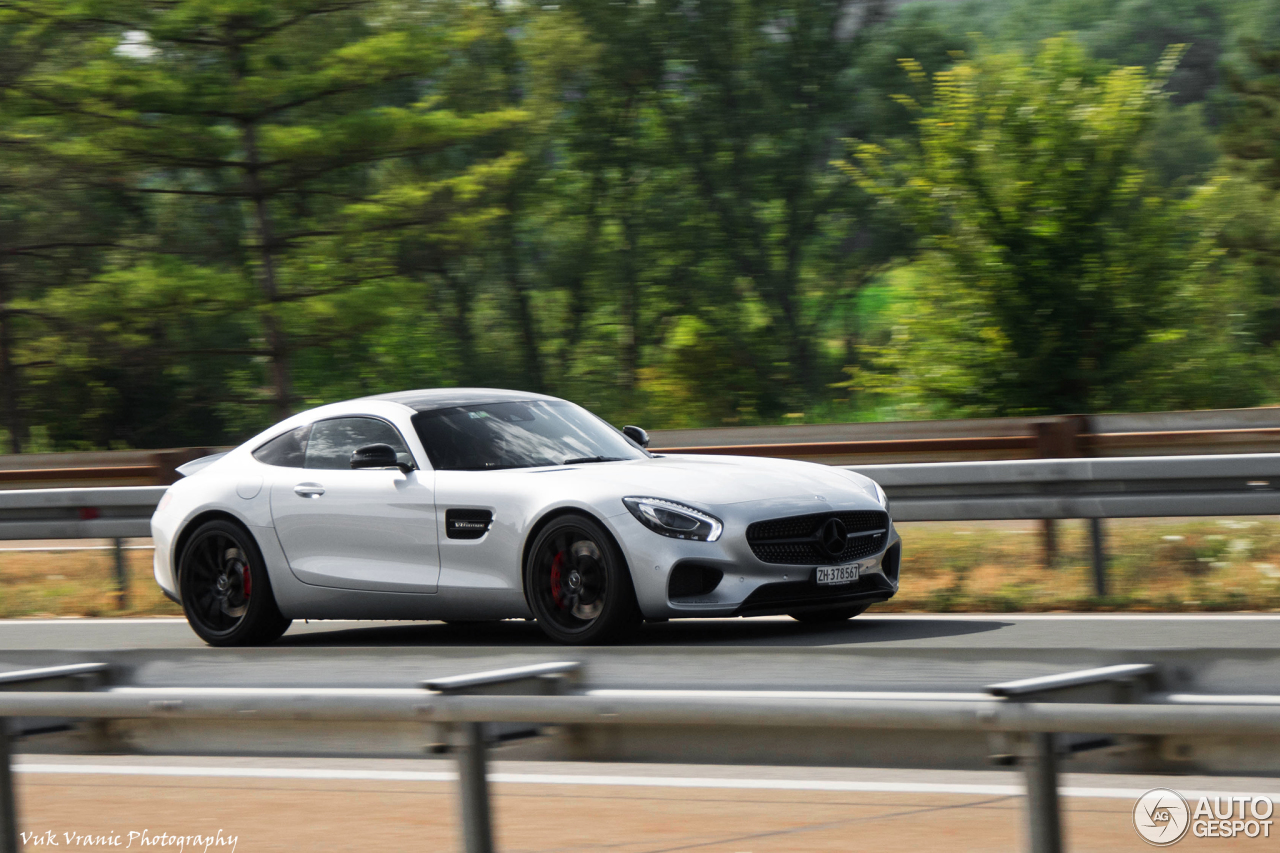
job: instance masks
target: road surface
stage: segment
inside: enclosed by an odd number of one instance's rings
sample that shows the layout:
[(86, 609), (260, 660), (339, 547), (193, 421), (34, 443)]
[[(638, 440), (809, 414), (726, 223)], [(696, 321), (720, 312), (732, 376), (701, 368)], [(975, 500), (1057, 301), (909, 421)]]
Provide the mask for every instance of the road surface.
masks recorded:
[[(498, 760), (490, 767), (498, 850), (567, 853), (607, 850), (617, 853), (783, 853), (879, 849), (895, 851), (1007, 851), (1021, 848), (1025, 810), (1020, 773), (1001, 771), (896, 771), (879, 769), (515, 762)], [(457, 803), (453, 762), (440, 760), (262, 759), (19, 755), (15, 766), (22, 831), (40, 836), (52, 831), (64, 850), (99, 849), (64, 837), (120, 834), (123, 846), (131, 833), (237, 838), (236, 850), (456, 850)], [(1280, 779), (1063, 774), (1062, 805), (1066, 845), (1073, 851), (1150, 850), (1133, 828), (1134, 803), (1143, 792), (1159, 786), (1173, 787), (1195, 804), (1198, 795), (1265, 794), (1280, 800)], [(1200, 839), (1187, 836), (1178, 849), (1226, 851), (1272, 849), (1276, 839)]]
[(1212, 692), (1280, 692), (1280, 614), (1107, 615), (1103, 614), (865, 615), (835, 627), (814, 628), (783, 618), (678, 621), (644, 626), (631, 644), (602, 648), (572, 648), (549, 643), (532, 622), (514, 621), (474, 626), (421, 623), (320, 622), (297, 624), (277, 644), (261, 649), (215, 649), (204, 645), (180, 619), (73, 619), (0, 621), (0, 670), (97, 660), (120, 664), (129, 683), (156, 685), (411, 686), (425, 678), (549, 660), (585, 661), (589, 683), (595, 686), (972, 690), (997, 681), (1120, 662), (1150, 662), (1193, 671), (1195, 680), (1181, 687)]

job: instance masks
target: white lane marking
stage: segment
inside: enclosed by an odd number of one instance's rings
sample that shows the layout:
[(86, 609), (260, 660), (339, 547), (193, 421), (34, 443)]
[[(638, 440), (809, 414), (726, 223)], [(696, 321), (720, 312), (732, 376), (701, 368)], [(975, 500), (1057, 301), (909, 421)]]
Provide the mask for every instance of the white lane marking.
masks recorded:
[[(923, 701), (1006, 702), (1003, 698), (980, 692), (848, 691), (696, 689), (597, 688), (584, 691), (583, 695), (600, 698), (681, 699), (790, 699), (800, 702), (819, 700), (855, 701)], [(411, 700), (428, 698), (438, 695), (422, 688), (358, 687), (182, 687), (119, 686), (106, 688), (105, 693), (128, 695), (171, 695), (180, 699), (185, 696), (216, 697), (263, 697), (278, 696), (305, 697), (354, 696), (370, 698)], [(1172, 693), (1159, 696), (1162, 704), (1195, 705), (1242, 705), (1263, 706), (1280, 705), (1280, 696), (1263, 694), (1212, 694)]]
[(451, 772), (352, 770), (305, 768), (264, 768), (197, 766), (61, 764), (15, 763), (12, 768), (14, 772), (45, 774), (144, 776), (228, 778), (255, 778), (274, 779), (439, 782), (456, 781), (458, 774)]
[[(1237, 621), (1280, 621), (1280, 612), (1233, 612), (1229, 613), (985, 613), (943, 614), (921, 613), (870, 614), (859, 619), (854, 625), (893, 621), (1077, 621), (1126, 621), (1139, 622), (1172, 621), (1230, 622)], [(95, 625), (163, 623), (185, 623), (185, 619), (178, 617), (135, 617), (121, 618), (76, 616), (59, 618), (24, 618), (0, 619), (0, 626), (23, 625), (67, 625), (72, 624)], [(387, 624), (385, 620), (332, 619), (318, 620), (312, 628), (321, 628), (335, 624), (361, 624), (378, 625)], [(682, 619), (678, 623), (707, 622), (722, 623), (733, 617)], [(792, 623), (791, 617), (750, 617), (748, 621), (779, 621)], [(435, 620), (408, 620), (412, 623), (425, 624)]]
[(865, 622), (900, 620), (984, 621), (997, 620), (1026, 621), (1232, 621), (1259, 620), (1280, 620), (1280, 612), (1245, 612), (1184, 613), (1127, 613), (1119, 612), (1097, 613), (1016, 613), (986, 612), (957, 614), (907, 613), (878, 614), (874, 612), (860, 618)]
[(636, 697), (645, 698), (780, 699), (815, 700), (822, 699), (845, 700), (909, 700), (932, 701), (998, 701), (992, 695), (985, 693), (946, 692), (842, 691), (764, 690), (649, 689), (600, 688), (585, 691), (587, 695), (608, 698)]
[[(936, 701), (998, 702), (1002, 700), (985, 693), (945, 692), (758, 690), (707, 690), (602, 688), (584, 691), (587, 696), (606, 698), (793, 699), (797, 701), (829, 700)], [(309, 697), (340, 696), (399, 699), (425, 699), (438, 695), (422, 688), (339, 687), (159, 687), (119, 686), (107, 688), (104, 692), (125, 695), (172, 695), (179, 699), (186, 696), (215, 697), (232, 697), (305, 696)]]
[[(494, 783), (714, 789), (809, 791), (860, 793), (902, 793), (995, 796), (1023, 796), (1024, 788), (1020, 785), (771, 779), (653, 776), (618, 776), (593, 774), (515, 773), (495, 772), (488, 775)], [(13, 767), (14, 772), (45, 774), (139, 776), (405, 782), (452, 782), (457, 780), (457, 773), (436, 771), (390, 771), (317, 768), (271, 768), (17, 763)], [(1060, 789), (1060, 795), (1081, 798), (1137, 799), (1148, 789), (1067, 786)], [(1195, 791), (1179, 790), (1185, 797), (1216, 796), (1253, 796), (1258, 792)], [(1278, 797), (1279, 793), (1263, 793), (1262, 796)]]
[(1280, 696), (1260, 694), (1187, 694), (1171, 693), (1164, 696), (1166, 702), (1178, 704), (1238, 705), (1280, 705)]
[(73, 616), (68, 617), (35, 619), (17, 618), (0, 620), (0, 626), (6, 627), (28, 625), (99, 625), (106, 624), (110, 625), (143, 624), (186, 623), (186, 619), (181, 617), (144, 617), (122, 618), (104, 618)]
[[(67, 616), (54, 618), (31, 618), (19, 617), (0, 620), (0, 627), (20, 625), (99, 625), (148, 624), (166, 623), (186, 624), (187, 620), (183, 617), (101, 617)], [(364, 624), (376, 626), (392, 624), (384, 620), (331, 619), (317, 621), (313, 628), (336, 624)], [(293, 625), (293, 629), (306, 628), (309, 623)], [(425, 624), (432, 620), (417, 620), (417, 624)], [(394, 624), (403, 625), (404, 621), (399, 621)]]
[[(54, 547), (44, 546), (42, 547), (0, 547), (0, 552), (48, 552), (81, 551), (113, 550), (115, 546), (60, 546)], [(123, 546), (122, 550), (154, 550), (154, 545), (134, 545), (132, 546)]]
[(288, 696), (322, 697), (329, 696), (355, 696), (384, 699), (427, 699), (437, 695), (423, 688), (336, 687), (154, 687), (121, 686), (107, 688), (106, 693), (129, 695), (172, 695), (180, 699), (185, 696), (202, 697), (255, 697)]

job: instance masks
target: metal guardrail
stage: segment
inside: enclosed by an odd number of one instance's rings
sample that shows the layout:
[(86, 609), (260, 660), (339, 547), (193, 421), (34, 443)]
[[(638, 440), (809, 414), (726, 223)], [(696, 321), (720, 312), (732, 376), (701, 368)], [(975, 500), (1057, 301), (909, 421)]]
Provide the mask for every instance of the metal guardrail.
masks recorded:
[(929, 521), (1204, 516), (1280, 514), (1280, 454), (1139, 457), (1100, 459), (1070, 459), (845, 466), (877, 481), (891, 498), (895, 521)]
[[(752, 455), (801, 459), (836, 464), (1126, 456), (1280, 452), (1280, 406), (1262, 408), (1146, 413), (763, 426), (651, 430), (652, 447), (662, 452)], [(0, 455), (0, 489), (50, 486), (75, 487), (95, 485), (168, 485), (178, 480), (177, 469), (185, 462), (230, 448), (180, 448), (164, 450), (99, 451)]]
[(71, 539), (103, 538), (110, 539), (145, 537), (151, 536), (150, 519), (167, 487), (163, 486), (18, 490), (0, 491), (0, 540)]
[(933, 521), (1089, 519), (1095, 594), (1105, 597), (1108, 589), (1104, 518), (1264, 515), (1280, 514), (1280, 454), (1220, 455), (1067, 459), (846, 466), (879, 482), (889, 496), (895, 521)]
[(1280, 451), (1280, 407), (1132, 414), (855, 423), (664, 430), (651, 430), (652, 448), (667, 452), (754, 455), (805, 459), (833, 464), (950, 461), (1037, 458), (1108, 457), (1140, 455), (1259, 453)]
[(129, 586), (123, 539), (151, 536), (150, 519), (168, 486), (142, 486), (54, 489), (0, 490), (0, 540), (40, 540), (109, 539), (113, 541), (113, 570), (118, 607), (124, 608), (127, 604)]
[(778, 442), (746, 444), (653, 446), (654, 452), (755, 456), (825, 461), (834, 464), (870, 457), (924, 456), (947, 457), (959, 461), (966, 459), (1003, 459), (1070, 456), (1117, 456), (1135, 452), (1166, 453), (1176, 450), (1190, 454), (1218, 454), (1236, 447), (1238, 452), (1249, 452), (1280, 447), (1280, 428), (1201, 430), (1126, 433), (1089, 433), (1069, 434), (1071, 453), (1046, 452), (1046, 440), (1042, 434), (1002, 436), (940, 437), (909, 439), (879, 439), (815, 442)]
[[(443, 689), (105, 688), (86, 683), (81, 691), (37, 689), (42, 684), (94, 677), (101, 667), (78, 665), (8, 674), (0, 692), (0, 726), (9, 718), (52, 718), (90, 721), (90, 730), (132, 719), (156, 720), (170, 732), (189, 722), (186, 754), (208, 751), (209, 735), (219, 727), (232, 727), (243, 738), (246, 724), (262, 725), (277, 754), (322, 754), (332, 745), (313, 728), (355, 721), (365, 726), (428, 725), (444, 730), (458, 766), (463, 849), (468, 853), (491, 853), (493, 846), (486, 752), (497, 739), (494, 723), (522, 724), (530, 735), (558, 725), (561, 736), (590, 741), (590, 732), (645, 727), (673, 737), (690, 729), (725, 748), (743, 733), (764, 727), (777, 737), (794, 737), (806, 729), (865, 730), (879, 737), (888, 732), (967, 732), (999, 737), (1014, 750), (1008, 757), (1023, 770), (1027, 793), (1027, 848), (1035, 853), (1058, 853), (1062, 846), (1057, 767), (1062, 753), (1115, 747), (1114, 740), (1094, 738), (1073, 744), (1059, 734), (1135, 736), (1146, 750), (1166, 736), (1201, 735), (1247, 752), (1280, 751), (1280, 697), (1254, 697), (1254, 704), (1177, 701), (1148, 690), (1159, 677), (1154, 667), (1143, 664), (1117, 665), (988, 687), (988, 697), (904, 699), (882, 694), (874, 699), (836, 698), (824, 694), (750, 695), (750, 691), (698, 691), (681, 693), (641, 690), (572, 692), (577, 663), (544, 664), (428, 681)], [(0, 738), (0, 853), (16, 852), (17, 825), (7, 735)], [(309, 725), (316, 739), (280, 746), (281, 724)], [(928, 754), (930, 742), (909, 738), (904, 748)], [(125, 751), (137, 751), (136, 741), (126, 741)]]
[(0, 489), (39, 487), (43, 485), (65, 487), (80, 487), (98, 484), (115, 486), (168, 485), (180, 478), (177, 468), (187, 462), (228, 448), (178, 448), (165, 450), (98, 451), (0, 455)]
[[(1129, 517), (1214, 516), (1280, 514), (1280, 453), (1095, 459), (1057, 459), (846, 466), (879, 481), (889, 496), (895, 521), (937, 521), (1084, 518), (1091, 522), (1096, 593), (1106, 595), (1107, 585), (1103, 519)], [(0, 491), (0, 540), (106, 538), (115, 540), (117, 582), (122, 602), (127, 590), (121, 539), (150, 535), (149, 520), (166, 486)]]

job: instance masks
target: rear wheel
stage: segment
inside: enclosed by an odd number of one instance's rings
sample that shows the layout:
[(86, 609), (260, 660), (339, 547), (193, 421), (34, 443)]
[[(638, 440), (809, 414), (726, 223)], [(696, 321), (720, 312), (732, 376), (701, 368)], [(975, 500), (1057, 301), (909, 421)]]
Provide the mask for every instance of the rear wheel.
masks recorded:
[(191, 536), (183, 549), (179, 564), (179, 587), (185, 615), (194, 632), (211, 645), (222, 646), (269, 644), (283, 634), (291, 623), (278, 610), (260, 551), (251, 536), (240, 526), (226, 520), (214, 520), (201, 525)]
[(837, 607), (824, 608), (787, 614), (792, 618), (802, 623), (811, 624), (831, 623), (845, 621), (862, 613), (867, 609), (867, 605), (845, 605)]
[(525, 582), (530, 605), (542, 630), (553, 639), (568, 644), (600, 644), (619, 640), (640, 622), (640, 615), (629, 570), (617, 545), (599, 523), (585, 516), (574, 514), (555, 519), (540, 532), (531, 549), (525, 570)]

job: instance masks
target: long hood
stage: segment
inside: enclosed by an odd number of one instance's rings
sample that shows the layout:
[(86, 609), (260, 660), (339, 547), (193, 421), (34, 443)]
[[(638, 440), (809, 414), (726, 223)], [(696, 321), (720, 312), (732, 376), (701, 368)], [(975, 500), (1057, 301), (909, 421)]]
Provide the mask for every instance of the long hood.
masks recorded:
[(606, 490), (622, 494), (658, 497), (711, 506), (790, 498), (817, 499), (841, 504), (875, 501), (870, 481), (849, 472), (813, 463), (750, 457), (675, 454), (656, 458), (626, 462), (585, 464), (563, 469), (545, 469), (541, 476), (556, 477), (562, 487), (571, 483), (597, 493)]

